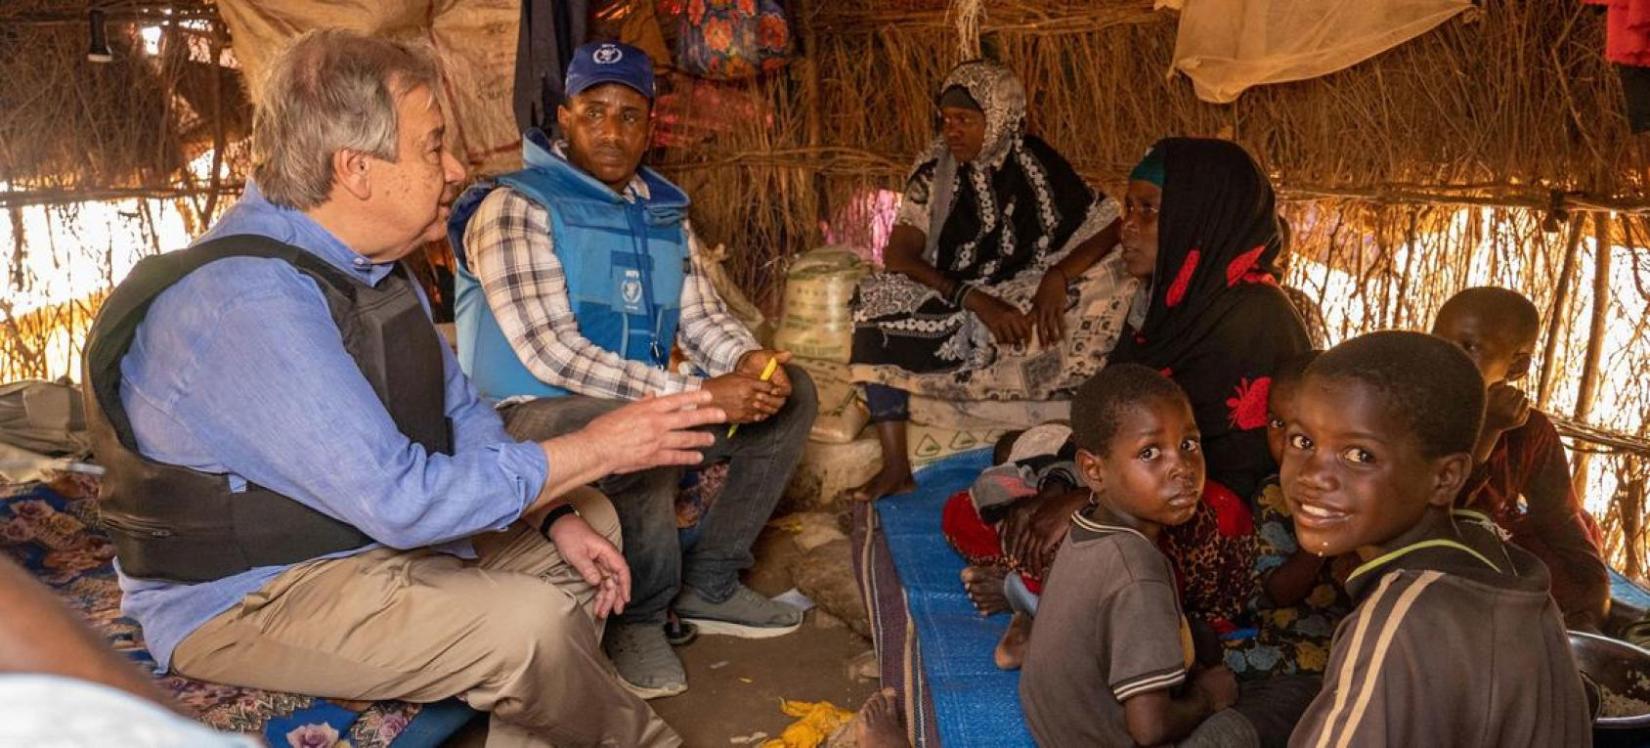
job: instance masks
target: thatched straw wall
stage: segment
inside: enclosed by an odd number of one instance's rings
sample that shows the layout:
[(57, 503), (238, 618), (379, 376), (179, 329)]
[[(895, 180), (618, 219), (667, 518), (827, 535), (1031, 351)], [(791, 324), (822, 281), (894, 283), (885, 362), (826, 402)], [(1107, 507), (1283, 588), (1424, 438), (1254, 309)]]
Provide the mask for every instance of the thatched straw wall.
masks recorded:
[[(1232, 137), (1251, 149), (1276, 178), (1302, 259), (1290, 280), (1322, 300), (1335, 339), (1382, 327), (1424, 327), (1441, 301), (1463, 285), (1494, 282), (1523, 290), (1555, 321), (1544, 333), (1532, 390), (1551, 412), (1630, 434), (1589, 434), (1577, 451), (1605, 450), (1582, 470), (1597, 498), (1613, 498), (1605, 519), (1618, 564), (1645, 571), (1643, 438), (1650, 413), (1650, 346), (1645, 343), (1650, 255), (1619, 247), (1650, 247), (1646, 144), (1627, 133), (1619, 84), (1602, 57), (1603, 22), (1597, 11), (1566, 0), (1485, 0), (1483, 8), (1352, 69), (1315, 80), (1253, 89), (1229, 107), (1199, 102), (1185, 79), (1169, 76), (1176, 16), (1152, 10), (1151, 0), (956, 0), (983, 12), (964, 19), (943, 0), (787, 0), (804, 54), (784, 72), (752, 84), (708, 84), (713, 94), (697, 98), (700, 141), (656, 154), (655, 163), (688, 187), (699, 233), (730, 248), (730, 275), (771, 312), (777, 310), (785, 259), (820, 243), (822, 218), (843, 241), (869, 246), (868, 190), (898, 189), (907, 167), (933, 135), (932, 90), (972, 38), (1023, 76), (1031, 98), (1032, 128), (1062, 151), (1093, 182), (1115, 192), (1128, 168), (1152, 140), (1169, 134)], [(210, 216), (216, 207), (208, 196), (238, 185), (247, 109), (240, 82), (199, 64), (199, 46), (228, 43), (205, 0), (109, 0), (111, 43), (131, 47), (135, 27), (163, 7), (210, 22), (205, 31), (176, 27), (176, 40), (159, 59), (120, 54), (112, 67), (84, 63), (86, 0), (13, 0), (0, 5), (0, 178), (28, 195), (0, 192), (0, 206), (137, 192), (190, 199), (186, 215)], [(0, 298), (0, 357), (38, 349), (49, 323), (9, 320)], [(220, 189), (193, 179), (180, 165), (215, 149), (225, 160)], [(89, 310), (71, 304), (42, 312), (73, 328)]]
[[(1251, 148), (1274, 174), (1286, 198), (1348, 196), (1384, 204), (1474, 203), (1542, 208), (1552, 203), (1552, 190), (1576, 191), (1567, 202), (1636, 210), (1648, 206), (1642, 170), (1649, 154), (1627, 134), (1618, 82), (1602, 57), (1602, 18), (1578, 3), (1490, 0), (1484, 10), (1347, 71), (1312, 81), (1253, 89), (1230, 107), (1201, 103), (1184, 77), (1167, 78), (1174, 43), (1175, 15), (1151, 10), (1150, 0), (997, 1), (987, 2), (980, 32), (987, 48), (1022, 75), (1031, 98), (1032, 127), (1058, 148), (1093, 182), (1113, 187), (1153, 139), (1171, 134), (1229, 136)], [(957, 30), (942, 1), (813, 0), (797, 10), (811, 53), (788, 76), (750, 93), (773, 107), (774, 127), (758, 123), (689, 154), (670, 154), (672, 172), (703, 185), (695, 193), (698, 221), (731, 239), (754, 230), (763, 239), (809, 232), (819, 198), (789, 181), (822, 177), (825, 206), (841, 206), (864, 187), (896, 187), (915, 154), (932, 136), (932, 91), (949, 67), (961, 59)], [(795, 248), (740, 241), (751, 267)], [(766, 275), (747, 266), (742, 276), (755, 283)]]
[[(39, 204), (61, 200), (157, 193), (185, 194), (205, 188), (193, 182), (184, 167), (190, 159), (244, 137), (250, 112), (238, 74), (206, 62), (228, 44), (210, 6), (196, 0), (162, 3), (49, 0), (16, 0), (0, 4), (0, 182), (10, 186), (0, 192), (0, 205)], [(101, 64), (87, 61), (89, 38), (88, 9), (103, 7), (112, 62)], [(160, 55), (146, 55), (138, 31), (142, 26), (162, 26)]]
[[(1643, 436), (1650, 415), (1650, 348), (1643, 339), (1649, 265), (1638, 252), (1615, 250), (1613, 266), (1599, 276), (1599, 246), (1650, 247), (1645, 143), (1627, 133), (1619, 84), (1603, 56), (1603, 15), (1572, 2), (1488, 0), (1481, 9), (1368, 62), (1317, 80), (1252, 89), (1231, 106), (1203, 104), (1183, 77), (1169, 77), (1176, 16), (1151, 10), (1151, 0), (987, 0), (976, 28), (939, 0), (804, 0), (791, 5), (808, 54), (782, 77), (752, 86), (745, 93), (765, 114), (689, 152), (666, 153), (665, 169), (691, 188), (700, 232), (733, 248), (732, 275), (772, 310), (785, 257), (820, 243), (820, 219), (828, 219), (838, 237), (868, 247), (869, 216), (852, 214), (868, 189), (898, 189), (913, 158), (933, 136), (933, 90), (950, 66), (967, 57), (959, 38), (978, 34), (987, 53), (1019, 71), (1029, 91), (1032, 128), (1063, 152), (1091, 181), (1115, 192), (1129, 167), (1156, 138), (1168, 135), (1221, 136), (1244, 143), (1275, 176), (1302, 260), (1290, 280), (1322, 300), (1335, 339), (1386, 327), (1425, 328), (1441, 301), (1466, 285), (1493, 283), (1524, 290), (1554, 323), (1544, 332), (1530, 389), (1551, 412)], [(1604, 518), (1615, 560), (1636, 573), (1645, 571), (1642, 440), (1620, 441), (1589, 434), (1576, 453), (1605, 452), (1577, 470), (1597, 499), (1612, 498)]]
[[(0, 222), (10, 229), (8, 286), (0, 293), (0, 381), (43, 376), (62, 367), (88, 328), (100, 294), (20, 313), (13, 304), (73, 273), (79, 287), (100, 276), (112, 283), (114, 267), (127, 267), (131, 260), (108, 243), (138, 236), (144, 253), (160, 252), (155, 213), (169, 200), (190, 230), (199, 229), (230, 200), (241, 184), (250, 109), (217, 11), (204, 0), (7, 0), (0, 3)], [(112, 62), (97, 64), (86, 59), (90, 40), (89, 9), (103, 9)], [(85, 220), (84, 201), (119, 199), (120, 218), (111, 223)], [(154, 28), (158, 54), (148, 54), (141, 29)], [(57, 231), (75, 236), (74, 246), (63, 246), (52, 238)]]

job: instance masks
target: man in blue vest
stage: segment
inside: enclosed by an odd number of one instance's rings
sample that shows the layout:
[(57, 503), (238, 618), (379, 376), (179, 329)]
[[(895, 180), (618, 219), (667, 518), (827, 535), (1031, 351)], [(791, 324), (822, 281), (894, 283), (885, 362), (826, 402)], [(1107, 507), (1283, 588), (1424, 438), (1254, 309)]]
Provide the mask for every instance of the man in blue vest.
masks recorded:
[(86, 348), (87, 421), (97, 459), (107, 469), (99, 495), (99, 516), (114, 544), (124, 613), (139, 621), (157, 668), (212, 682), (355, 700), (399, 699), (426, 704), (456, 696), (490, 714), (489, 745), (680, 746), (681, 741), (644, 702), (611, 676), (599, 643), (607, 615), (624, 609), (628, 581), (614, 508), (587, 484), (604, 474), (699, 462), (695, 450), (713, 439), (695, 428), (723, 419), (705, 392), (683, 393), (625, 407), (574, 433), (537, 443), (513, 440), (492, 404), (480, 399), (428, 318), (427, 301), (399, 261), (443, 234), (447, 204), (466, 174), (448, 146), (438, 63), (428, 46), (331, 29), (307, 32), (269, 62), (253, 122), (252, 177), (239, 201), (192, 247), (142, 260), (104, 302)]
[[(800, 369), (786, 365), (790, 354), (762, 348), (729, 312), (699, 266), (701, 251), (687, 220), (688, 199), (681, 189), (641, 163), (652, 131), (653, 63), (639, 49), (616, 43), (592, 43), (576, 50), (565, 80), (568, 100), (556, 113), (565, 141), (553, 142), (537, 129), (524, 134), (524, 169), (472, 188), (455, 204), (449, 231), (459, 266), (455, 293), (460, 362), (484, 396), (499, 401), (509, 432), (519, 438), (548, 439), (635, 399), (683, 391), (706, 390), (739, 430), (717, 429), (705, 463), (730, 459), (727, 483), (684, 554), (673, 507), (681, 469), (664, 468), (597, 483), (620, 513), (634, 596), (603, 644), (626, 684), (646, 699), (685, 691), (686, 675), (662, 627), (669, 608), (704, 632), (763, 638), (788, 633), (801, 623), (801, 612), (743, 587), (738, 573), (753, 564), (750, 547), (771, 514), (798, 460), (818, 407), (812, 383)], [(669, 368), (672, 347), (680, 347), (694, 374)]]

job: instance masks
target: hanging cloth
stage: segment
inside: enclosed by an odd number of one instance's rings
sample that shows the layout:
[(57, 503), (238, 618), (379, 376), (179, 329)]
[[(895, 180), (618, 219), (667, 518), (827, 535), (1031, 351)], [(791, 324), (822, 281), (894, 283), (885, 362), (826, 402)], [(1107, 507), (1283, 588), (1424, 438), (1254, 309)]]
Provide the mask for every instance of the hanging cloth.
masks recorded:
[(554, 111), (565, 99), (564, 83), (565, 71), (575, 49), (586, 41), (589, 10), (588, 0), (522, 0), (514, 83), (514, 110), (519, 132), (538, 128), (551, 133), (555, 125)]

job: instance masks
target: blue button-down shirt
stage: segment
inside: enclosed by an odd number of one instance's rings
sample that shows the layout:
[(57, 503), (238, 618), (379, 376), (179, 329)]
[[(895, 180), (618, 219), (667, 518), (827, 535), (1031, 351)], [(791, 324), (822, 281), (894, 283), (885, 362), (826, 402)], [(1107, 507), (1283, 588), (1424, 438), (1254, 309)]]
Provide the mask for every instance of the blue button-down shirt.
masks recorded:
[[(401, 433), (344, 347), (319, 286), (282, 260), (232, 257), (198, 269), (156, 298), (120, 368), (124, 378), (121, 393), (141, 453), (153, 460), (227, 476), (237, 491), (251, 481), (355, 526), (382, 545), (398, 548), (436, 546), (459, 555), (474, 555), (464, 537), (503, 528), (519, 517), (544, 484), (549, 468), (541, 446), (509, 439), (495, 410), (479, 398), (444, 345), (445, 413), (453, 421), (453, 455), (431, 454)], [(164, 671), (178, 642), (289, 567), (271, 565), (199, 585), (120, 576), (123, 612), (140, 622), (159, 669)], [(200, 241), (235, 234), (259, 234), (299, 247), (373, 285), (385, 279), (394, 265), (371, 263), (302, 213), (272, 205), (249, 183), (243, 196)], [(333, 555), (358, 554), (377, 545)]]

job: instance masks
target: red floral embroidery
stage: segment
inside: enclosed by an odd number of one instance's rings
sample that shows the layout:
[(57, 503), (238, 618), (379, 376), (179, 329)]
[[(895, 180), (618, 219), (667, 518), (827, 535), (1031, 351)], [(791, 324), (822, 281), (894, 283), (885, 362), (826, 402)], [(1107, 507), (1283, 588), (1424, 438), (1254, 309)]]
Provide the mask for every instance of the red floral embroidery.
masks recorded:
[(1253, 534), (1254, 530), (1252, 513), (1246, 501), (1221, 484), (1212, 480), (1206, 482), (1202, 497), (1203, 501), (1215, 511), (1220, 536), (1225, 537), (1241, 537)]
[(1234, 396), (1225, 400), (1230, 412), (1230, 424), (1241, 430), (1251, 430), (1265, 426), (1267, 419), (1267, 407), (1271, 381), (1270, 377), (1261, 377), (1252, 381), (1247, 378), (1242, 378), (1236, 388)]
[(1166, 378), (1173, 378), (1173, 371), (1171, 367), (1163, 367), (1160, 371), (1161, 375)]
[(1192, 249), (1188, 253), (1177, 273), (1176, 277), (1167, 290), (1165, 297), (1165, 303), (1167, 307), (1174, 307), (1183, 301), (1186, 294), (1200, 258), (1200, 250)]
[(1272, 273), (1257, 266), (1260, 256), (1264, 253), (1265, 247), (1261, 246), (1240, 255), (1228, 264), (1226, 271), (1228, 287), (1232, 287), (1240, 283), (1278, 286), (1278, 280)]

